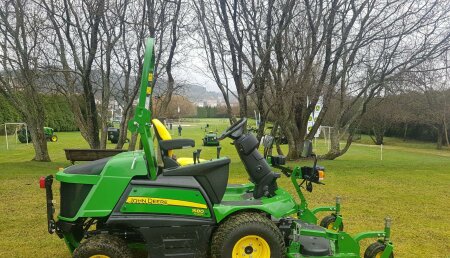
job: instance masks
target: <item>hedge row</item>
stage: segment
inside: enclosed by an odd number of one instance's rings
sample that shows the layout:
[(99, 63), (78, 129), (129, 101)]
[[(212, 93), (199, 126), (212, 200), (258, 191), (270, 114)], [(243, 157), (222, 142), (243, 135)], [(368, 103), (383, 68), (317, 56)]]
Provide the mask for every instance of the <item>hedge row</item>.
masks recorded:
[[(45, 126), (51, 127), (57, 131), (74, 131), (79, 130), (75, 123), (74, 118), (73, 112), (71, 110), (69, 105), (65, 99), (65, 97), (61, 95), (54, 94), (52, 95), (42, 95), (45, 111)], [(4, 96), (0, 96), (0, 124), (10, 122), (23, 122), (24, 120), (18, 111)], [(7, 131), (12, 130), (14, 131), (13, 127)]]

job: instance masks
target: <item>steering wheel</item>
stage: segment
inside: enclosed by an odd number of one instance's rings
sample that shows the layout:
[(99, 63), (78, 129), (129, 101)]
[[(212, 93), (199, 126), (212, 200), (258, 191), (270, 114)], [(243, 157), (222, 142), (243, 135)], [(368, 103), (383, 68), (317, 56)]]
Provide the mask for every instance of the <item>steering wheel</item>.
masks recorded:
[[(222, 133), (218, 138), (218, 140), (221, 140), (232, 135), (234, 133), (240, 129), (242, 129), (242, 127), (246, 125), (247, 119), (248, 118), (241, 118), (241, 119), (232, 125), (223, 132)], [(236, 137), (230, 137), (233, 139)]]

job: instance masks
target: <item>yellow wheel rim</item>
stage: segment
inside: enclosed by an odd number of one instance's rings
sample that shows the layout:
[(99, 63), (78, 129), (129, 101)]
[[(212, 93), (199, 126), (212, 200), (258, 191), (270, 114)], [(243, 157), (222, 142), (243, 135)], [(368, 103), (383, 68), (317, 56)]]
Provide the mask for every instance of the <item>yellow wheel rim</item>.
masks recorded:
[(382, 252), (381, 252), (377, 253), (378, 254), (374, 257), (377, 258), (381, 258), (382, 254)]
[(333, 230), (334, 223), (330, 223), (327, 227), (327, 229), (332, 230)]
[(243, 237), (237, 241), (233, 248), (232, 255), (233, 258), (251, 257), (254, 258), (268, 258), (271, 254), (269, 245), (266, 240), (259, 236), (255, 235), (249, 235)]
[(89, 257), (91, 258), (111, 258), (109, 256), (105, 255), (97, 254), (99, 255), (95, 255)]
[(57, 142), (56, 141), (57, 138), (55, 136), (51, 136), (53, 137), (51, 138), (53, 142)]

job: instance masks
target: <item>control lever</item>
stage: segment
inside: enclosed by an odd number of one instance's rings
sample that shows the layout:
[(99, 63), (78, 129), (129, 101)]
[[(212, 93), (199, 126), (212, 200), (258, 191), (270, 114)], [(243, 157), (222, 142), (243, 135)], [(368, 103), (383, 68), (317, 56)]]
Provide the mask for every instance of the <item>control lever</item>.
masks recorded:
[(307, 181), (306, 184), (306, 189), (308, 192), (312, 192), (313, 188), (313, 186), (311, 182), (309, 181)]
[(197, 151), (194, 151), (193, 154), (193, 161), (195, 165), (197, 161)]
[(200, 163), (200, 156), (202, 149), (197, 149), (197, 163)]
[(217, 146), (217, 159), (221, 158), (220, 157), (220, 153), (222, 148), (221, 146)]
[(314, 159), (313, 171), (316, 171), (317, 159), (317, 157), (315, 153), (312, 153), (311, 155)]

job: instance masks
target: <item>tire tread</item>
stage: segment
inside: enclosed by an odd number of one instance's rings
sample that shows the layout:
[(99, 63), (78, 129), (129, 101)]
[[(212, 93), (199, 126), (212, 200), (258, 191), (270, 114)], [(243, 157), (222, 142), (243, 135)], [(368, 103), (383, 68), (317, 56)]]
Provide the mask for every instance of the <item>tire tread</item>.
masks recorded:
[(211, 251), (211, 257), (216, 258), (222, 257), (222, 250), (223, 244), (227, 239), (231, 232), (238, 228), (248, 224), (258, 224), (267, 228), (276, 239), (277, 242), (281, 248), (281, 254), (277, 255), (272, 255), (272, 257), (284, 257), (285, 250), (285, 246), (283, 238), (279, 230), (274, 223), (264, 216), (259, 213), (255, 212), (243, 212), (231, 216), (224, 221), (214, 233), (212, 238)]
[(78, 246), (73, 253), (73, 258), (86, 258), (91, 256), (95, 253), (92, 252), (99, 252), (99, 254), (104, 250), (108, 251), (108, 253), (113, 255), (107, 255), (113, 258), (132, 258), (132, 254), (123, 240), (118, 237), (112, 235), (104, 234), (100, 234), (87, 239)]

